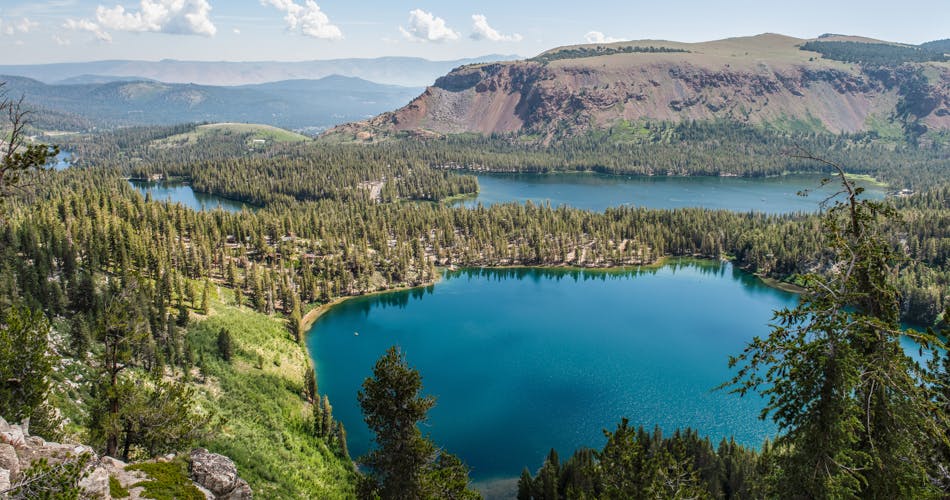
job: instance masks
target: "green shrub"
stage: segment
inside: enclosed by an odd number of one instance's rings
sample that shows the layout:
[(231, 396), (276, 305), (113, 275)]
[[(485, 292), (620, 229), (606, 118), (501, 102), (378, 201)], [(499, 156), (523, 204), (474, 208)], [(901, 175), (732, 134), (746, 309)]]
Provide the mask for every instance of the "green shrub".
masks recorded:
[(143, 497), (158, 500), (205, 500), (205, 496), (197, 489), (189, 478), (184, 460), (176, 460), (171, 462), (155, 463), (151, 462), (131, 465), (125, 468), (129, 471), (142, 471), (152, 479), (135, 483), (133, 487), (144, 487)]
[(128, 490), (122, 486), (118, 479), (115, 476), (111, 475), (109, 477), (109, 486), (110, 496), (113, 498), (126, 498), (130, 496), (130, 494)]

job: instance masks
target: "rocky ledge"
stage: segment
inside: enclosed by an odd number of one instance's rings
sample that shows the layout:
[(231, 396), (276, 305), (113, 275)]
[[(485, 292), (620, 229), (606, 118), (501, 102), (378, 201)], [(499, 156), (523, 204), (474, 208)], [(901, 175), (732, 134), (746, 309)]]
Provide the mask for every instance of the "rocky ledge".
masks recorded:
[[(83, 498), (109, 499), (116, 498), (140, 499), (144, 491), (143, 484), (153, 479), (145, 472), (131, 468), (125, 462), (106, 456), (99, 457), (91, 447), (84, 445), (47, 442), (39, 436), (30, 436), (28, 422), (19, 425), (10, 424), (0, 417), (0, 499), (29, 498), (31, 493), (42, 482), (42, 477), (37, 477), (32, 485), (24, 483), (30, 481), (28, 471), (34, 464), (44, 461), (58, 471), (70, 464), (86, 464), (77, 486), (82, 490)], [(236, 465), (227, 457), (200, 448), (192, 451), (188, 457), (190, 478), (197, 489), (209, 500), (252, 500), (252, 492), (248, 483), (239, 477)], [(173, 453), (144, 463), (166, 463), (177, 459)], [(112, 497), (115, 491), (122, 492), (120, 497)], [(85, 455), (90, 459), (84, 462), (79, 459)], [(23, 488), (17, 495), (17, 488)]]

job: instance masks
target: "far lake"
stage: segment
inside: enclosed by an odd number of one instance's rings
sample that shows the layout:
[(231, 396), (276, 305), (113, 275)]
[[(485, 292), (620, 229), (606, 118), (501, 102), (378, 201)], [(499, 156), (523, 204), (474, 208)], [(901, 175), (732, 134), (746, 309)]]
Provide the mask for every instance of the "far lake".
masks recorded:
[[(697, 176), (686, 177), (664, 176), (621, 176), (587, 173), (511, 174), (487, 174), (477, 173), (480, 191), (477, 197), (463, 200), (457, 203), (471, 207), (479, 203), (486, 205), (498, 203), (531, 201), (535, 203), (550, 202), (551, 206), (567, 205), (578, 208), (602, 211), (606, 208), (625, 205), (662, 209), (697, 207), (732, 210), (741, 212), (758, 211), (769, 213), (816, 212), (820, 202), (836, 191), (837, 184), (819, 188), (822, 176), (805, 174), (752, 178)], [(884, 188), (863, 183), (858, 183), (866, 188), (866, 198), (882, 199), (887, 192)], [(813, 190), (807, 198), (796, 194), (804, 189)]]
[(131, 180), (128, 182), (143, 195), (150, 194), (152, 199), (156, 201), (168, 201), (181, 204), (196, 211), (211, 210), (218, 208), (231, 212), (240, 212), (243, 208), (252, 209), (256, 207), (245, 203), (210, 194), (195, 192), (190, 185), (179, 182), (170, 182)]
[(796, 295), (770, 288), (727, 263), (684, 261), (649, 270), (620, 272), (527, 269), (501, 270), (464, 270), (446, 273), (442, 281), (432, 287), (350, 299), (331, 309), (313, 325), (306, 342), (316, 364), (320, 392), (329, 396), (336, 418), (346, 425), (351, 453), (355, 458), (369, 450), (372, 436), (363, 422), (356, 396), (364, 378), (371, 375), (373, 364), (391, 345), (399, 345), (423, 376), (424, 392), (439, 399), (422, 431), (470, 465), (475, 480), (517, 476), (523, 467), (538, 469), (550, 447), (556, 447), (564, 460), (578, 446), (603, 447), (602, 429), (615, 427), (623, 416), (650, 429), (656, 424), (668, 432), (689, 425), (714, 441), (733, 435), (741, 443), (756, 447), (775, 432), (774, 424), (757, 419), (763, 402), (756, 396), (743, 398), (712, 389), (732, 376), (727, 366), (728, 355), (737, 354), (754, 335), (766, 335), (773, 310), (796, 304)]
[(74, 158), (72, 152), (66, 151), (61, 151), (56, 155), (52, 164), (52, 168), (57, 171), (61, 171), (66, 169), (70, 167)]

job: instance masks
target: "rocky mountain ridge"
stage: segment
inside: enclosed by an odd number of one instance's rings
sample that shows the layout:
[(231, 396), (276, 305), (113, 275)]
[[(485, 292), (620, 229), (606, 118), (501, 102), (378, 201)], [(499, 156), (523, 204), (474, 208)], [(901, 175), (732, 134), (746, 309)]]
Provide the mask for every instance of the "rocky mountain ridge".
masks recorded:
[[(462, 66), (440, 78), (407, 106), (363, 122), (341, 126), (329, 131), (346, 139), (373, 140), (395, 133), (438, 135), (464, 133), (529, 135), (548, 140), (645, 120), (669, 122), (727, 120), (799, 131), (846, 133), (880, 129), (922, 131), (950, 129), (950, 63), (940, 61), (871, 66), (831, 59), (818, 52), (800, 50), (806, 40), (772, 34), (694, 44), (652, 40), (556, 48), (530, 60)], [(854, 37), (831, 36), (818, 39), (824, 42), (853, 43)], [(889, 46), (884, 42), (861, 41), (872, 45)]]

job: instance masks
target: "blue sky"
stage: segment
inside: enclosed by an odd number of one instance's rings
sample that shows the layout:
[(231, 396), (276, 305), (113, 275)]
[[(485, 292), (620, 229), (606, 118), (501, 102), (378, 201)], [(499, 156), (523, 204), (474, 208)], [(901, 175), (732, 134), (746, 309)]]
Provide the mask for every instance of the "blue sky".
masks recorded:
[(327, 0), (0, 0), (0, 64), (84, 61), (104, 59), (265, 60), (301, 60), (402, 55), (449, 59), (489, 54), (533, 55), (551, 47), (585, 42), (651, 38), (694, 42), (774, 31), (804, 38), (830, 32), (862, 35), (894, 41), (914, 43), (950, 37), (950, 0), (858, 1), (801, 0), (781, 3), (760, 0), (572, 1), (474, 1)]

